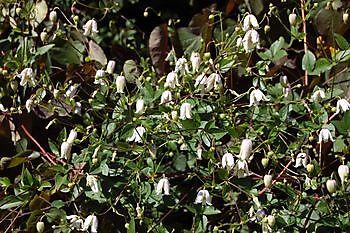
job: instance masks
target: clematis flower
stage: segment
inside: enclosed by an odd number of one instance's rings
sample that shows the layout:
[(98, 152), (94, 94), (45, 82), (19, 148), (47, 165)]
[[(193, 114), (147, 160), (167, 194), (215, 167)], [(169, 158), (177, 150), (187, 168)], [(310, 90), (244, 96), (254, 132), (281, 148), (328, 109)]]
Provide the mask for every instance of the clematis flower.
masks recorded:
[(225, 153), (222, 158), (222, 167), (225, 168), (227, 167), (230, 171), (234, 166), (234, 158), (232, 154), (230, 153)]
[(72, 143), (70, 143), (66, 141), (61, 144), (60, 153), (60, 158), (63, 158), (67, 160), (68, 161), (69, 161), (71, 154)]
[(249, 106), (257, 105), (262, 101), (269, 101), (269, 100), (260, 89), (254, 89), (250, 94), (250, 102)]
[(51, 11), (49, 15), (49, 19), (52, 23), (56, 23), (57, 21), (57, 12), (53, 10), (54, 11)]
[(124, 76), (117, 76), (116, 81), (117, 94), (118, 93), (124, 93), (124, 89), (126, 85), (126, 80)]
[(97, 35), (98, 31), (97, 22), (93, 19), (90, 20), (89, 19), (83, 27), (84, 31), (84, 35), (87, 36), (91, 36), (93, 37)]
[(203, 150), (201, 146), (199, 145), (197, 148), (197, 159), (200, 160), (202, 159)]
[(240, 152), (239, 156), (240, 160), (245, 160), (249, 159), (250, 155), (252, 151), (252, 141), (249, 139), (243, 139), (241, 145)]
[(188, 103), (184, 103), (181, 105), (180, 112), (180, 116), (179, 118), (183, 120), (188, 119), (192, 119), (192, 108), (190, 104)]
[(216, 73), (213, 73), (207, 78), (206, 83), (206, 91), (208, 92), (212, 90), (214, 87), (214, 90), (219, 90), (222, 85), (222, 81), (220, 75)]
[(161, 96), (161, 100), (160, 104), (167, 104), (171, 102), (172, 100), (172, 96), (171, 92), (167, 90), (168, 91), (164, 91)]
[(105, 76), (105, 71), (101, 69), (100, 69), (96, 71), (95, 78), (101, 78)]
[(131, 141), (133, 141), (137, 143), (142, 143), (143, 141), (142, 139), (143, 135), (146, 131), (146, 129), (142, 126), (138, 126), (138, 128), (137, 126), (135, 130), (134, 128), (133, 135), (126, 140)]
[(162, 194), (162, 190), (164, 193), (164, 195), (169, 195), (170, 191), (170, 185), (169, 181), (166, 177), (162, 177), (164, 178), (160, 179), (156, 187), (156, 194), (158, 195)]
[(203, 89), (204, 91), (204, 86), (205, 86), (207, 82), (207, 78), (205, 74), (203, 73), (199, 75), (198, 75), (195, 81), (195, 82), (194, 86), (196, 87), (200, 86), (202, 90)]
[(144, 101), (143, 99), (138, 99), (136, 102), (136, 109), (135, 113), (138, 114), (143, 114), (145, 110)]
[(349, 110), (350, 108), (350, 103), (345, 99), (341, 99), (337, 101), (336, 111), (335, 114), (343, 113)]
[(68, 215), (67, 217), (66, 215), (66, 219), (70, 222), (70, 227), (79, 231), (81, 231), (83, 228), (84, 221), (78, 216), (76, 215)]
[(193, 73), (198, 72), (200, 66), (201, 60), (201, 58), (198, 52), (192, 52), (190, 60), (191, 60), (192, 67), (192, 71)]
[(270, 188), (272, 184), (272, 177), (273, 179), (272, 175), (267, 174), (263, 176), (265, 177), (263, 178), (265, 187), (268, 188)]
[(90, 232), (93, 233), (97, 233), (98, 225), (98, 220), (96, 216), (94, 215), (89, 215), (85, 220), (83, 226), (82, 231), (87, 231), (90, 226)]
[(239, 49), (242, 45), (243, 47), (243, 39), (240, 37), (238, 37), (236, 41), (236, 45)]
[(322, 128), (319, 134), (319, 138), (318, 143), (325, 142), (323, 143), (327, 143), (329, 140), (333, 142), (335, 141), (333, 139), (331, 133), (329, 130), (329, 129), (324, 128), (323, 130)]
[(253, 29), (247, 31), (242, 41), (243, 46), (246, 52), (247, 53), (252, 52), (255, 48), (259, 48), (260, 46), (260, 40), (259, 35), (257, 31)]
[(76, 131), (72, 129), (70, 132), (68, 137), (67, 140), (68, 143), (73, 143), (74, 141), (77, 137), (77, 132)]
[(336, 187), (337, 185), (336, 180), (332, 179), (333, 180), (327, 180), (326, 185), (326, 187), (329, 193), (331, 193), (331, 194), (336, 192)]
[(171, 72), (167, 75), (166, 81), (164, 85), (165, 88), (169, 87), (169, 88), (173, 89), (177, 86), (179, 86), (178, 77), (177, 73), (173, 71)]
[(280, 82), (283, 87), (289, 87), (289, 84), (288, 79), (286, 75), (284, 75), (280, 77)]
[(188, 69), (187, 59), (182, 57), (183, 58), (179, 58), (176, 62), (175, 67), (175, 72), (177, 73), (181, 73), (179, 74), (184, 75), (188, 73), (189, 73), (189, 67)]
[(316, 102), (321, 100), (325, 98), (325, 92), (322, 90), (318, 90), (314, 92), (311, 96), (311, 100), (312, 102)]
[(294, 166), (296, 168), (303, 166), (305, 168), (307, 167), (307, 163), (308, 164), (310, 159), (308, 155), (307, 157), (307, 154), (302, 152), (303, 153), (300, 153), (297, 155), (296, 162)]
[(28, 83), (30, 87), (36, 86), (35, 85), (35, 80), (34, 73), (32, 68), (27, 68), (23, 69), (19, 76), (20, 76), (21, 79), (20, 84), (22, 86), (26, 86)]
[(194, 203), (197, 204), (201, 204), (206, 205), (204, 204), (211, 205), (212, 205), (211, 201), (211, 197), (208, 191), (204, 189), (198, 192)]
[(30, 113), (30, 112), (34, 105), (34, 101), (32, 99), (28, 99), (25, 104), (25, 107), (28, 113)]
[(259, 25), (257, 20), (255, 16), (251, 14), (247, 14), (249, 15), (246, 15), (243, 21), (243, 30), (246, 31), (247, 31), (252, 28), (255, 29), (259, 28)]
[(106, 72), (109, 74), (113, 74), (115, 68), (116, 62), (112, 60), (110, 60), (109, 62), (108, 60), (107, 69), (106, 67)]
[(238, 160), (235, 167), (234, 168), (234, 175), (238, 177), (239, 178), (245, 177), (250, 174), (249, 173), (248, 164), (246, 160)]
[(342, 183), (343, 185), (345, 181), (346, 181), (349, 174), (349, 167), (346, 165), (340, 165), (338, 168), (338, 174)]
[(96, 177), (94, 175), (90, 175), (88, 174), (86, 178), (86, 182), (87, 186), (89, 186), (94, 193), (98, 193), (99, 191), (98, 181)]

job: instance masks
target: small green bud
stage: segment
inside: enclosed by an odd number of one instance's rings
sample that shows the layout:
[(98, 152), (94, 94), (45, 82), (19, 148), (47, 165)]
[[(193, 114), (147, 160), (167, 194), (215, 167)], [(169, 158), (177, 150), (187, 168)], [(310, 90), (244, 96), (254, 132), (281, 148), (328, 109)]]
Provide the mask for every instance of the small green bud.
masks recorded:
[(265, 25), (264, 30), (265, 33), (269, 32), (270, 30), (271, 29), (269, 25)]
[(307, 164), (307, 165), (306, 169), (308, 173), (312, 173), (314, 170), (314, 165), (312, 164)]
[(261, 162), (264, 168), (266, 168), (268, 166), (269, 162), (269, 158), (263, 158), (262, 157)]
[(291, 13), (288, 18), (289, 18), (289, 22), (291, 26), (295, 26), (297, 21), (296, 22), (297, 16), (295, 13)]

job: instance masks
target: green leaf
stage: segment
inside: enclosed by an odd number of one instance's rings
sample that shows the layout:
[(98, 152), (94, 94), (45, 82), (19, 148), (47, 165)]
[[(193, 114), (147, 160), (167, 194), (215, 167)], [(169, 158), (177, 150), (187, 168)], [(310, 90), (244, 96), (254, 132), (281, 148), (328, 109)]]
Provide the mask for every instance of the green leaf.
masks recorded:
[(124, 75), (127, 81), (131, 83), (135, 83), (136, 79), (137, 80), (140, 75), (140, 73), (137, 65), (135, 61), (133, 60), (129, 60), (125, 61), (123, 68)]
[(129, 223), (128, 230), (127, 228), (127, 233), (135, 233), (136, 232), (135, 229), (135, 221), (133, 217), (131, 217), (131, 219)]
[(235, 63), (235, 60), (232, 58), (225, 58), (221, 60), (219, 64), (220, 64), (220, 69), (221, 73), (225, 73), (231, 69)]
[(59, 209), (65, 205), (63, 201), (61, 200), (56, 200), (52, 202), (51, 205), (56, 208)]
[(46, 45), (38, 48), (36, 52), (36, 55), (42, 55), (46, 53), (52, 48), (56, 45), (54, 44), (48, 44), (50, 45)]
[(302, 61), (302, 68), (303, 70), (307, 70), (308, 72), (312, 72), (313, 69), (315, 65), (316, 59), (315, 55), (310, 51), (308, 50), (304, 55)]
[(181, 171), (185, 171), (186, 169), (186, 163), (187, 159), (185, 155), (181, 154), (177, 154), (179, 155), (175, 156), (174, 162), (174, 166), (176, 170)]
[(311, 75), (320, 75), (320, 74), (325, 72), (329, 70), (333, 67), (333, 64), (326, 58), (321, 58), (316, 61), (314, 72), (313, 70), (310, 74)]
[(341, 138), (337, 138), (333, 144), (334, 153), (335, 152), (343, 152), (343, 151), (346, 147), (346, 145), (344, 141), (345, 140)]
[(64, 65), (69, 64), (80, 64), (81, 61), (83, 57), (79, 50), (74, 47), (73, 46), (73, 45), (68, 42), (65, 42), (62, 47), (55, 46), (55, 47), (50, 50), (50, 52), (52, 59), (56, 61), (60, 64)]
[(45, 0), (37, 1), (34, 7), (31, 12), (33, 15), (30, 21), (30, 24), (35, 28), (45, 19), (48, 12), (48, 8), (47, 4)]
[(9, 178), (7, 177), (0, 177), (0, 187), (5, 188), (5, 189), (9, 187), (11, 184), (11, 182)]
[(270, 47), (270, 49), (273, 57), (274, 56), (284, 47), (284, 45), (285, 41), (283, 37), (281, 37), (273, 43)]
[(346, 39), (341, 35), (337, 33), (334, 33), (334, 36), (337, 43), (340, 49), (344, 50), (349, 48), (349, 45)]
[(203, 214), (208, 215), (213, 215), (221, 213), (222, 212), (218, 209), (214, 209), (216, 208), (212, 206), (207, 206), (204, 210)]

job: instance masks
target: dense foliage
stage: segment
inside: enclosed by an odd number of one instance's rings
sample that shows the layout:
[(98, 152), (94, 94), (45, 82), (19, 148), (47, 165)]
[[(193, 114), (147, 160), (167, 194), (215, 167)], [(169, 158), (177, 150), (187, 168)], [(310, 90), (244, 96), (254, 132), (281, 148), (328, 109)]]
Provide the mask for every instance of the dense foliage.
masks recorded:
[(349, 155), (350, 131), (349, 74), (350, 47), (347, 38), (349, 26), (348, 3), (340, 0), (256, 1), (168, 1), (169, 5), (156, 1), (78, 1), (40, 0), (0, 1), (0, 103), (1, 136), (0, 163), (0, 228), (5, 232), (202, 232), (345, 232), (350, 228), (349, 213)]

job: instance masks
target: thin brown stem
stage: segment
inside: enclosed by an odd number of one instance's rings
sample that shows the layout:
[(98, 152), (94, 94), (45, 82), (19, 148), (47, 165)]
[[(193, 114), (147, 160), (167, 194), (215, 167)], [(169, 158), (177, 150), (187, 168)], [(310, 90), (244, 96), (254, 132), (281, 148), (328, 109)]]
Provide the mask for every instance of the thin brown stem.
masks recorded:
[[(302, 20), (303, 24), (303, 28), (304, 38), (303, 37), (304, 45), (304, 52), (306, 55), (308, 50), (307, 39), (307, 30), (306, 25), (305, 8), (305, 0), (300, 0), (301, 12)], [(308, 72), (305, 68), (304, 85), (304, 86), (308, 87)]]

